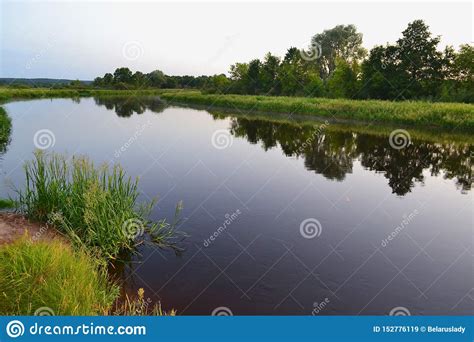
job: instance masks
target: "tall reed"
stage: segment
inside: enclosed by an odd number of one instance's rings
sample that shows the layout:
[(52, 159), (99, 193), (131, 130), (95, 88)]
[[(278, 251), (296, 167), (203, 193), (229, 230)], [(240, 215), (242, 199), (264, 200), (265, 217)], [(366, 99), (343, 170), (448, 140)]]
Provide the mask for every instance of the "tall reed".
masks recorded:
[(133, 180), (125, 174), (124, 170), (118, 165), (111, 167), (104, 165), (97, 167), (88, 158), (75, 156), (68, 160), (65, 156), (54, 153), (50, 154), (37, 151), (33, 160), (26, 163), (24, 167), (26, 178), (24, 189), (18, 191), (18, 209), (29, 218), (42, 222), (48, 222), (61, 232), (67, 235), (73, 243), (97, 252), (102, 256), (113, 259), (123, 250), (132, 250), (136, 244), (145, 240), (144, 235), (151, 234), (151, 240), (157, 243), (166, 243), (172, 240), (174, 225), (162, 220), (158, 222), (152, 222), (147, 219), (155, 201), (141, 205), (136, 202), (139, 196), (138, 179)]

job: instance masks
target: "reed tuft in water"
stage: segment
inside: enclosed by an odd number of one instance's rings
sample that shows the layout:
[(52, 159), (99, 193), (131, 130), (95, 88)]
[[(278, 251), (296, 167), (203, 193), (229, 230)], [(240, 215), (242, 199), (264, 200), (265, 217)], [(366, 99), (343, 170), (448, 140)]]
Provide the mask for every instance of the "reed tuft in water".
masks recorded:
[(62, 155), (37, 151), (33, 160), (27, 162), (24, 167), (26, 178), (25, 188), (18, 192), (18, 210), (29, 218), (54, 225), (57, 230), (67, 235), (72, 243), (92, 251), (103, 257), (114, 259), (121, 252), (134, 249), (137, 244), (145, 241), (145, 235), (150, 236), (150, 240), (159, 244), (169, 244), (174, 235), (174, 224), (170, 224), (165, 221), (151, 222), (147, 218), (155, 203), (155, 201), (138, 206), (137, 200), (139, 196), (138, 179), (132, 180), (119, 165), (97, 167), (88, 158), (75, 156), (69, 159)]

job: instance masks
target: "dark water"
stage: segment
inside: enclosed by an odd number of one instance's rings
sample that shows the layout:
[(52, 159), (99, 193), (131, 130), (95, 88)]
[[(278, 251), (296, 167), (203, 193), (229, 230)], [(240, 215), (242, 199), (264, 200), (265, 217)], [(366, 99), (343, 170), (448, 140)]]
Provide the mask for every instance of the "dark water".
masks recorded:
[(388, 135), (372, 135), (318, 123), (305, 125), (215, 114), (202, 110), (164, 106), (158, 99), (77, 99), (37, 100), (5, 104), (13, 123), (11, 142), (1, 160), (2, 181), (1, 195), (12, 194), (10, 186), (21, 186), (23, 181), (22, 162), (32, 157), (35, 133), (42, 129), (53, 131), (55, 144), (47, 149), (70, 154), (85, 154), (97, 162), (120, 162), (131, 176), (139, 176), (143, 201), (158, 195), (160, 199), (152, 215), (154, 219), (173, 217), (176, 203), (182, 199), (184, 207), (180, 229), (190, 236), (181, 243), (185, 250), (181, 255), (154, 247), (141, 247), (141, 255), (120, 271), (127, 291), (133, 292), (142, 286), (150, 300), (161, 300), (165, 308), (176, 308), (179, 314), (210, 314), (214, 309), (224, 307), (237, 315), (258, 314), (281, 315), (387, 314), (394, 308), (401, 307), (414, 315), (436, 315), (473, 314), (474, 291), (473, 287), (472, 174), (470, 160), (473, 146), (455, 139), (424, 140), (412, 132), (411, 144), (401, 149), (391, 148)]

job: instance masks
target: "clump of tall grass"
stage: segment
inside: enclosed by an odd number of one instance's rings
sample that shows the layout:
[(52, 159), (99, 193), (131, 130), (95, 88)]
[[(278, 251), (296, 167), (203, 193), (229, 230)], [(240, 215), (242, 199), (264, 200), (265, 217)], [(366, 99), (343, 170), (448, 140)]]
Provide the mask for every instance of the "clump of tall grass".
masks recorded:
[(58, 240), (32, 242), (30, 238), (26, 236), (11, 244), (0, 247), (0, 315), (42, 315), (46, 314), (65, 315), (98, 315), (107, 313), (119, 294), (119, 287), (108, 280), (104, 265), (99, 265), (97, 260), (84, 251), (75, 251), (68, 245)]
[(72, 243), (96, 252), (101, 256), (112, 259), (125, 250), (133, 250), (137, 243), (144, 240), (144, 234), (150, 235), (152, 241), (161, 244), (170, 243), (174, 233), (174, 224), (170, 224), (165, 221), (151, 222), (147, 218), (154, 205), (154, 201), (141, 205), (137, 203), (139, 192), (137, 188), (138, 179), (133, 180), (125, 174), (124, 170), (118, 165), (97, 167), (86, 157), (73, 157), (69, 159), (62, 155), (37, 151), (33, 160), (25, 164), (26, 183), (23, 190), (18, 191), (18, 209), (30, 219), (52, 224), (57, 229), (68, 236)]

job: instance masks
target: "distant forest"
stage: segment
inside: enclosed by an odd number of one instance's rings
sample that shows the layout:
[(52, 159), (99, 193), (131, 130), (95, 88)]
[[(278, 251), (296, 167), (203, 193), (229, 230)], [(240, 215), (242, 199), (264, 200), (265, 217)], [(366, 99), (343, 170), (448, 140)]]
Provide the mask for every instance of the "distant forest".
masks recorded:
[[(210, 76), (168, 76), (158, 69), (146, 74), (139, 71), (133, 72), (125, 67), (116, 69), (114, 73), (107, 73), (102, 77), (96, 77), (91, 86), (98, 88), (124, 89), (157, 88), (195, 88), (207, 93), (318, 97), (361, 99), (408, 100), (420, 100), (474, 103), (474, 47), (468, 44), (461, 45), (457, 52), (451, 45), (439, 50), (440, 36), (433, 36), (425, 22), (420, 19), (409, 23), (396, 43), (376, 46), (368, 52), (363, 46), (363, 36), (354, 25), (340, 25), (312, 36), (310, 46), (305, 49), (290, 47), (282, 58), (268, 52), (262, 59), (254, 59), (248, 62), (238, 62), (230, 66), (228, 75), (222, 74)], [(74, 81), (70, 86), (74, 87), (89, 86), (79, 81)]]

